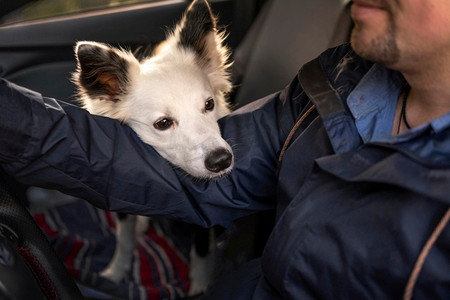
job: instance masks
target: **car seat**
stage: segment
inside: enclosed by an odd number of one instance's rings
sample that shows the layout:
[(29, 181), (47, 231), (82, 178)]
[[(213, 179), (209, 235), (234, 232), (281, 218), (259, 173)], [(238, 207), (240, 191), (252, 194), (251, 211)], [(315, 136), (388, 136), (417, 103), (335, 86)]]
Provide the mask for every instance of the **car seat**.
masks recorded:
[(83, 299), (82, 295), (76, 284), (60, 260), (44, 235), (26, 208), (21, 197), (15, 195), (10, 188), (11, 182), (6, 183), (7, 179), (3, 173), (0, 177), (0, 299)]
[(291, 80), (301, 66), (315, 57), (328, 48), (348, 41), (352, 24), (349, 13), (350, 1), (343, 0), (267, 0), (249, 31), (235, 51), (233, 57), (234, 61), (232, 77), (236, 88), (231, 101), (239, 107), (284, 88)]

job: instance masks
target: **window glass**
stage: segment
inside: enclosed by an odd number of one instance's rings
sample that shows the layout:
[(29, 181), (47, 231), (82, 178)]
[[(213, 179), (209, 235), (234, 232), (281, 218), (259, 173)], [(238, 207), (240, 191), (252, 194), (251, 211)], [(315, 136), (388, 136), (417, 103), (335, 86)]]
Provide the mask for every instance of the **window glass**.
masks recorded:
[(0, 25), (7, 25), (27, 21), (35, 20), (72, 14), (108, 8), (110, 8), (139, 3), (169, 1), (167, 0), (38, 0), (30, 3), (8, 14), (0, 19)]

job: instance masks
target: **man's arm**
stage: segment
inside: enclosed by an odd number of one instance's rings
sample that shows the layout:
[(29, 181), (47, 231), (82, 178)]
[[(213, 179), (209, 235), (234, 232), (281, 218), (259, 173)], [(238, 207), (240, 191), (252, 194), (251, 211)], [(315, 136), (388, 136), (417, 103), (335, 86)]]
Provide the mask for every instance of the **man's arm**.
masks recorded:
[[(112, 119), (92, 115), (80, 108), (29, 91), (2, 80), (0, 84), (0, 164), (3, 169), (22, 183), (56, 189), (85, 199), (100, 208), (134, 214), (171, 216), (181, 220), (207, 226), (218, 224), (228, 227), (232, 220), (253, 211), (273, 208), (276, 189), (276, 172), (277, 156), (286, 134), (277, 124), (281, 121), (286, 124), (293, 122), (295, 117), (294, 106), (288, 101), (279, 101), (280, 94), (269, 96), (221, 120), (223, 134), (232, 147), (235, 155), (235, 167), (230, 175), (218, 180), (209, 182), (192, 179), (160, 157), (153, 148), (141, 141), (131, 129)], [(287, 98), (284, 91), (281, 96)]]

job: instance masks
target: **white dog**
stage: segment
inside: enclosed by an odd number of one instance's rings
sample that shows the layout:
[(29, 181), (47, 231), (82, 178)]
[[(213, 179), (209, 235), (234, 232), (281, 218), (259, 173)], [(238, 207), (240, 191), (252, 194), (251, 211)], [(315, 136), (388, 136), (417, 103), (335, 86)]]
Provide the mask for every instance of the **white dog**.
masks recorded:
[[(223, 44), (224, 35), (216, 29), (216, 18), (211, 12), (209, 4), (203, 0), (197, 0), (189, 6), (180, 22), (150, 57), (139, 60), (130, 52), (101, 43), (85, 41), (77, 43), (75, 50), (78, 66), (73, 78), (80, 92), (80, 99), (84, 107), (93, 114), (114, 118), (131, 127), (143, 141), (151, 145), (167, 160), (196, 178), (213, 179), (227, 174), (233, 168), (233, 157), (231, 147), (221, 136), (217, 120), (230, 112), (225, 98), (232, 86), (227, 70), (230, 65), (228, 61), (229, 51)], [(116, 252), (110, 264), (101, 274), (116, 282), (120, 281), (129, 268), (135, 243), (135, 218), (128, 217), (119, 222)], [(194, 290), (201, 284), (193, 282)]]
[(217, 120), (229, 112), (225, 96), (232, 88), (227, 71), (228, 50), (222, 46), (223, 34), (216, 33), (215, 20), (206, 1), (196, 1), (191, 4), (180, 23), (164, 43), (158, 47), (156, 54), (139, 62), (132, 53), (95, 42), (79, 42), (75, 48), (78, 65), (78, 70), (74, 75), (74, 80), (79, 88), (84, 107), (92, 113), (117, 119), (131, 127), (143, 141), (151, 145), (164, 157), (193, 176), (200, 178), (215, 178), (227, 173), (232, 167), (233, 159), (231, 148), (221, 137)]

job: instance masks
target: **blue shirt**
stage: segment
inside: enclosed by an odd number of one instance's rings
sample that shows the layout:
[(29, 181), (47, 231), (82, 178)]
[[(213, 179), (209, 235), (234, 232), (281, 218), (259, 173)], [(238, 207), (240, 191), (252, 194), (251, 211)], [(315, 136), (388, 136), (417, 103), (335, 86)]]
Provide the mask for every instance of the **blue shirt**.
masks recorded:
[[(387, 69), (378, 64), (374, 64), (350, 94), (347, 100), (347, 104), (355, 120), (357, 129), (362, 139), (365, 143), (369, 142), (400, 143), (409, 141), (420, 135), (428, 133), (433, 134), (437, 134), (450, 126), (450, 112), (426, 124), (411, 129), (399, 135), (391, 135), (397, 101), (405, 82), (405, 80), (399, 72)], [(438, 154), (432, 145), (421, 145), (422, 149), (414, 149), (420, 152), (420, 156), (427, 157)]]

